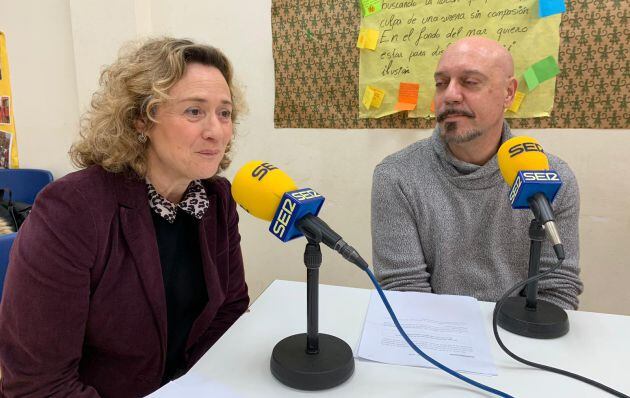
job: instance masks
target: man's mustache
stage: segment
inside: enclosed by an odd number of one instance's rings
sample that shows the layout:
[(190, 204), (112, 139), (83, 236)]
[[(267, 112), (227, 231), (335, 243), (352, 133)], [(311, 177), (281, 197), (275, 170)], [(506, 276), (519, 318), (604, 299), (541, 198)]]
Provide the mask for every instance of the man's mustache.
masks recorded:
[(437, 121), (440, 122), (444, 121), (445, 118), (452, 115), (459, 115), (468, 117), (473, 118), (475, 117), (475, 114), (469, 111), (461, 109), (452, 108), (448, 108), (438, 114), (437, 117)]

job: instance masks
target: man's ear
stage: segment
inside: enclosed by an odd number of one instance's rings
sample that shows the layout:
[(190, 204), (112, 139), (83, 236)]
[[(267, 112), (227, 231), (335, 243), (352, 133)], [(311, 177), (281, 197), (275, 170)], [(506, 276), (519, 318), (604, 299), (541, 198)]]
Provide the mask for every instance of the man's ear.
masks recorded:
[(506, 109), (510, 107), (515, 97), (516, 91), (517, 91), (518, 83), (517, 79), (511, 76), (508, 80), (507, 84), (506, 95), (504, 102), (504, 108)]

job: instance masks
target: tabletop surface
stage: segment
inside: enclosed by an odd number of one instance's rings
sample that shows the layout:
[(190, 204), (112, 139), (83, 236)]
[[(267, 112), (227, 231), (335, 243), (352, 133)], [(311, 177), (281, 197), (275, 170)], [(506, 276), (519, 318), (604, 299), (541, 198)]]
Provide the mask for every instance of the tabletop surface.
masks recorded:
[[(318, 392), (299, 391), (283, 385), (272, 376), (269, 366), (271, 352), (276, 343), (288, 336), (306, 332), (306, 283), (275, 280), (244, 314), (186, 375), (154, 393), (151, 397), (166, 397), (179, 386), (207, 388), (231, 397), (297, 397), (324, 394), (328, 397), (376, 397), (380, 396), (405, 397), (474, 397), (493, 396), (461, 381), (440, 370), (405, 366), (390, 365), (355, 359), (355, 372), (350, 379), (338, 387)], [(502, 330), (500, 334), (507, 347), (517, 354), (529, 360), (560, 368), (588, 377), (630, 395), (630, 317), (626, 316), (574, 311), (568, 311), (570, 330), (568, 334), (558, 339), (540, 340), (521, 337)], [(494, 303), (480, 302), (489, 341), (499, 376), (470, 375), (471, 378), (517, 397), (609, 397), (605, 392), (571, 378), (529, 367), (510, 358), (499, 347), (492, 334), (491, 321)], [(319, 332), (336, 336), (347, 342), (356, 354), (370, 297), (371, 290), (324, 285), (319, 286)]]

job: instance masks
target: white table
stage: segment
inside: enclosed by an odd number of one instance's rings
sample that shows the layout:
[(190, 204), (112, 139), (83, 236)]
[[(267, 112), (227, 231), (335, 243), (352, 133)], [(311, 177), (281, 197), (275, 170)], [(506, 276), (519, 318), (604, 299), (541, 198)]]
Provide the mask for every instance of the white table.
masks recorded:
[[(355, 359), (355, 374), (345, 383), (332, 389), (316, 392), (299, 391), (285, 386), (272, 377), (269, 366), (270, 355), (275, 344), (284, 338), (294, 334), (306, 332), (306, 283), (277, 280), (273, 282), (251, 307), (186, 375), (154, 393), (151, 397), (165, 397), (169, 387), (172, 391), (180, 385), (215, 385), (197, 396), (218, 396), (209, 389), (228, 391), (235, 397), (297, 397), (318, 395), (329, 397), (472, 397), (493, 396), (456, 379), (440, 370), (382, 364)], [(533, 361), (565, 369), (593, 379), (630, 395), (630, 317), (624, 316), (574, 311), (568, 311), (571, 329), (567, 335), (554, 340), (535, 340), (500, 331), (504, 343), (515, 353)], [(500, 348), (492, 335), (491, 320), (494, 303), (480, 303), (499, 376), (470, 376), (476, 380), (518, 397), (609, 397), (603, 391), (564, 376), (528, 367), (508, 357)], [(319, 331), (344, 339), (356, 353), (371, 290), (320, 285), (319, 298)]]

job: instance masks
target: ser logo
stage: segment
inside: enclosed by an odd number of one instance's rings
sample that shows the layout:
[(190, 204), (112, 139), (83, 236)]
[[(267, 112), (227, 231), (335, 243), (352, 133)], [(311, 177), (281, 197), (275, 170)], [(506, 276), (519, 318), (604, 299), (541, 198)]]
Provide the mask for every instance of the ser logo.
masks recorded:
[(321, 195), (312, 189), (304, 189), (291, 193), (290, 195), (297, 200), (301, 202), (305, 200), (321, 197)]
[(510, 158), (511, 158), (525, 152), (539, 152), (544, 153), (542, 146), (540, 144), (531, 142), (524, 142), (514, 146), (509, 149)]
[(509, 194), (509, 202), (513, 204), (517, 195), (518, 194), (522, 184), (522, 180), (520, 176), (521, 175), (518, 175), (515, 181)]
[(541, 181), (560, 182), (559, 176), (556, 172), (550, 171), (541, 171), (539, 172), (523, 172), (523, 176), (526, 181)]
[(256, 167), (252, 172), (251, 177), (256, 178), (260, 181), (264, 178), (266, 174), (270, 171), (277, 169), (278, 168), (274, 166), (269, 163), (265, 162)]
[(283, 201), (281, 209), (276, 219), (272, 228), (273, 233), (281, 239), (286, 231), (286, 228), (289, 222), (296, 207), (296, 203), (287, 198)]

